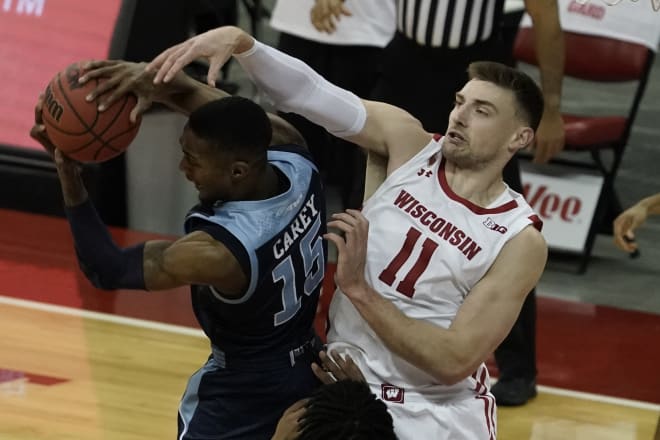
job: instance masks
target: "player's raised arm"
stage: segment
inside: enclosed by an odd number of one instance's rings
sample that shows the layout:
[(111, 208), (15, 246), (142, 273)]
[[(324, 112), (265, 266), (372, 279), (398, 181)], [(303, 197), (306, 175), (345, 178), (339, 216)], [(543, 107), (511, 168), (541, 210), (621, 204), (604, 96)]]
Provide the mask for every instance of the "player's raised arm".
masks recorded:
[(403, 163), (427, 144), (431, 137), (416, 119), (402, 109), (382, 103), (362, 100), (352, 93), (336, 86), (325, 79), (304, 63), (256, 40), (239, 28), (228, 26), (208, 31), (167, 50), (148, 65), (147, 69), (156, 71), (154, 79), (156, 83), (170, 81), (188, 62), (201, 57), (208, 59), (211, 65), (208, 76), (210, 84), (214, 79), (214, 71), (233, 55), (254, 82), (271, 98), (278, 109), (297, 113), (326, 128), (329, 132), (389, 158), (390, 162)]

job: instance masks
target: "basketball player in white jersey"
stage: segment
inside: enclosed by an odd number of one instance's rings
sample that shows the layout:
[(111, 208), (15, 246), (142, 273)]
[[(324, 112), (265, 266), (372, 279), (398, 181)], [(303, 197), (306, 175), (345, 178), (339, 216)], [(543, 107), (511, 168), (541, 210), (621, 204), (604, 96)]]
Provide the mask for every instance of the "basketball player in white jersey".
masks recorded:
[(268, 94), (279, 109), (299, 113), (335, 134), (387, 158), (386, 178), (360, 211), (351, 210), (335, 215), (329, 225), (344, 233), (325, 235), (338, 246), (337, 286), (330, 312), (329, 347), (341, 354), (349, 354), (362, 370), (369, 385), (388, 403), (400, 439), (492, 439), (496, 437), (495, 399), (489, 392), (489, 378), (484, 362), (508, 333), (527, 294), (537, 282), (546, 262), (547, 248), (540, 231), (540, 222), (521, 195), (509, 189), (502, 179), (502, 169), (515, 152), (531, 144), (543, 110), (542, 92), (529, 76), (496, 63), (475, 63), (470, 66), (470, 79), (458, 93), (445, 136), (426, 132), (417, 120), (401, 109), (378, 102), (365, 101), (323, 79), (303, 63), (257, 41), (237, 27), (223, 27), (195, 37), (162, 53), (146, 68), (157, 71), (154, 82), (167, 81), (182, 67), (198, 57), (207, 57), (215, 67), (234, 55), (256, 84)]

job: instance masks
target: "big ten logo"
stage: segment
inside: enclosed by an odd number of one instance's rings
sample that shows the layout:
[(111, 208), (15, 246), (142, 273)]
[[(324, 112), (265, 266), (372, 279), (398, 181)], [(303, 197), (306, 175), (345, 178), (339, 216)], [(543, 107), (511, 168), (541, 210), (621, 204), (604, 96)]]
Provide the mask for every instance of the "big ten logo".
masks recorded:
[(24, 14), (27, 15), (31, 15), (42, 16), (46, 0), (2, 0), (2, 12), (14, 12), (20, 15)]
[(552, 220), (557, 214), (563, 222), (572, 223), (580, 213), (582, 206), (582, 202), (578, 197), (574, 196), (564, 197), (553, 192), (549, 192), (547, 185), (543, 185), (535, 186), (530, 183), (523, 184), (523, 193), (525, 198), (531, 207), (545, 220)]

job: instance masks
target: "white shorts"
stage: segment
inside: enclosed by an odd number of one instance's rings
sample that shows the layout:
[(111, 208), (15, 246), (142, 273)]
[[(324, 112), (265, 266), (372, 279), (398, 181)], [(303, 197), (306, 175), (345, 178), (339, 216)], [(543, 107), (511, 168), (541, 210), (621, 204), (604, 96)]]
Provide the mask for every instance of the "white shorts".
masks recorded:
[(427, 402), (415, 401), (408, 401), (402, 404), (390, 402), (386, 402), (394, 420), (395, 432), (400, 440), (492, 440), (496, 440), (496, 410), (495, 399), (490, 393), (445, 404), (431, 404)]

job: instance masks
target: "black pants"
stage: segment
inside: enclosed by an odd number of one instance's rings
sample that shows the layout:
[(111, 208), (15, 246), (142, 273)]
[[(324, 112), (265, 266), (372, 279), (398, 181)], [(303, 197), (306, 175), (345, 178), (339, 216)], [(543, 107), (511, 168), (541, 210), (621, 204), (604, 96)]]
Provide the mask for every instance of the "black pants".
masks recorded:
[[(282, 33), (279, 40), (278, 48), (282, 51), (302, 60), (331, 82), (364, 98), (370, 95), (379, 66), (382, 49), (371, 46), (352, 46), (325, 44)], [(321, 127), (296, 114), (281, 114), (300, 131), (307, 142), (310, 150), (327, 183), (339, 184), (344, 205), (348, 208), (360, 208), (362, 202), (366, 156), (360, 148), (353, 144), (334, 137)]]
[[(421, 121), (426, 130), (441, 134), (446, 131), (449, 114), (453, 106), (456, 92), (460, 90), (468, 79), (467, 68), (470, 62), (486, 60), (496, 61), (507, 59), (503, 43), (496, 39), (464, 49), (438, 49), (423, 47), (397, 33), (384, 52), (382, 73), (377, 80), (373, 98), (405, 109)], [(535, 292), (533, 289), (526, 298), (519, 316), (510, 333), (494, 353), (500, 372), (500, 379), (510, 377), (534, 378), (536, 374), (536, 301)], [(503, 171), (504, 179), (513, 190), (522, 193), (522, 187), (518, 161), (515, 156), (507, 165)]]

